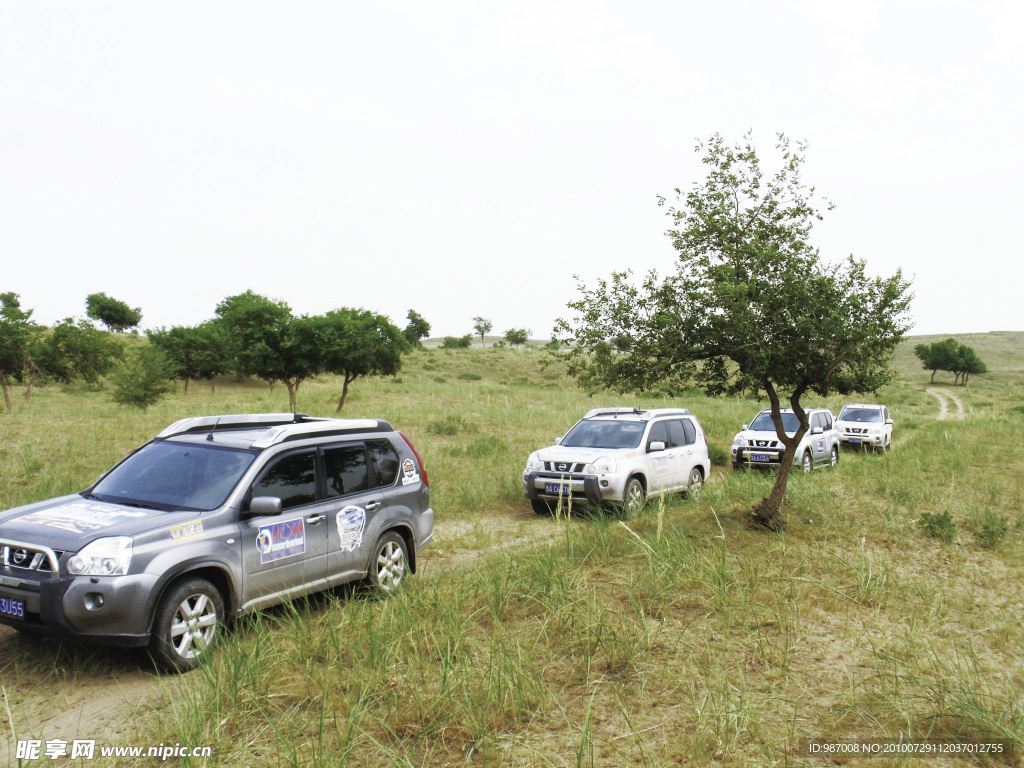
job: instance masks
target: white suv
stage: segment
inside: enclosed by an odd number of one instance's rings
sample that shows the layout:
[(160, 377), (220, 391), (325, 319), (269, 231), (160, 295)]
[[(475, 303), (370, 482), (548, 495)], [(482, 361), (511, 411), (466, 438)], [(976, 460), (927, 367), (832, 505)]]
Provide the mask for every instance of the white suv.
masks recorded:
[(647, 499), (671, 492), (685, 492), (692, 497), (698, 496), (710, 470), (706, 437), (698, 419), (687, 409), (641, 409), (618, 407), (591, 410), (552, 446), (530, 454), (522, 478), (525, 492), (535, 512), (546, 515), (559, 503), (619, 504), (632, 513)]
[(893, 421), (886, 405), (851, 403), (844, 406), (837, 419), (837, 426), (841, 442), (848, 445), (883, 450), (892, 444)]
[[(731, 450), (733, 468), (779, 466), (785, 451), (784, 445), (778, 438), (769, 408), (759, 413), (749, 425), (743, 425), (742, 429), (734, 438)], [(827, 409), (811, 408), (806, 410), (810, 427), (797, 447), (795, 463), (800, 464), (806, 473), (815, 466), (838, 464), (840, 438), (832, 413)], [(784, 430), (788, 436), (794, 435), (800, 426), (798, 416), (790, 409), (781, 409)]]

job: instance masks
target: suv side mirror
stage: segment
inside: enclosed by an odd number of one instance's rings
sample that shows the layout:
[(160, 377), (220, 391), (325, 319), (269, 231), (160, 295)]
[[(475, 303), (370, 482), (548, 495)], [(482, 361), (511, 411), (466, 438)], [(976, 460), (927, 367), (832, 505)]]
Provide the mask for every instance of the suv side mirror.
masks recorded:
[(554, 439), (554, 445), (561, 445), (563, 439), (562, 437), (558, 437)]
[(275, 516), (282, 514), (282, 501), (280, 498), (271, 496), (259, 496), (253, 498), (250, 503), (248, 513), (251, 516)]
[(824, 433), (823, 432), (823, 428), (819, 426), (820, 427), (814, 427), (812, 430), (812, 434), (816, 435)]
[(742, 431), (746, 431), (748, 429), (749, 425), (750, 424), (743, 424), (741, 428)]
[(885, 424), (888, 425), (892, 425), (894, 424), (894, 420), (891, 418), (885, 420)]
[(662, 441), (653, 441), (648, 444), (647, 451), (650, 452), (664, 451), (666, 447), (665, 443)]

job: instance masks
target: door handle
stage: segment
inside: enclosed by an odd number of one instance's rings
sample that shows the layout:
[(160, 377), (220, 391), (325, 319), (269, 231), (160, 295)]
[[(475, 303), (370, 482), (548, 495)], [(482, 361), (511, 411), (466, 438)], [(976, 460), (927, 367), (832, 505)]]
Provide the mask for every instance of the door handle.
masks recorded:
[(367, 511), (374, 511), (378, 509), (382, 504), (378, 501), (370, 501), (366, 506)]
[(315, 525), (323, 522), (326, 518), (326, 516), (322, 514), (317, 514), (306, 518), (306, 522), (311, 525)]

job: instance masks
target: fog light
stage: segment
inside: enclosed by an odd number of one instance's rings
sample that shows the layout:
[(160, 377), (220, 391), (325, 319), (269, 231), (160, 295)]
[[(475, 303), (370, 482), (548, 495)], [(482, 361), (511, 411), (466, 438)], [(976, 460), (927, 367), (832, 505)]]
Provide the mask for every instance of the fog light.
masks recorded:
[(609, 486), (609, 482), (607, 479), (603, 479), (599, 482), (601, 486), (606, 488)]
[(85, 607), (89, 610), (98, 610), (104, 606), (104, 596), (100, 593), (91, 592), (86, 594), (84, 599)]

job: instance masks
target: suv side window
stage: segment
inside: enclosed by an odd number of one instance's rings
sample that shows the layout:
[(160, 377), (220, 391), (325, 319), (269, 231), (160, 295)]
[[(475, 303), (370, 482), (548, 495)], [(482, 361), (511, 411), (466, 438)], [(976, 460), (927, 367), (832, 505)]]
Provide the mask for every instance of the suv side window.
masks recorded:
[(326, 481), (326, 498), (333, 498), (368, 489), (370, 484), (366, 454), (361, 443), (327, 448), (323, 451)]
[(833, 426), (831, 415), (829, 412), (825, 411), (820, 414), (822, 420), (823, 426), (825, 430), (831, 430)]
[(681, 421), (685, 437), (685, 445), (693, 445), (696, 441), (696, 429), (692, 421), (685, 419)]
[(651, 426), (647, 442), (648, 447), (653, 442), (663, 442), (667, 448), (670, 444), (667, 429), (664, 422), (657, 422)]
[(368, 440), (366, 444), (370, 459), (376, 470), (379, 486), (390, 486), (396, 481), (400, 464), (400, 459), (392, 444), (387, 440)]
[(683, 423), (677, 420), (673, 420), (666, 422), (671, 442), (667, 447), (683, 446), (688, 444), (687, 437), (684, 431)]
[(309, 450), (286, 455), (273, 463), (253, 487), (252, 496), (271, 496), (282, 499), (282, 508), (287, 509), (316, 501), (316, 484), (315, 451)]

